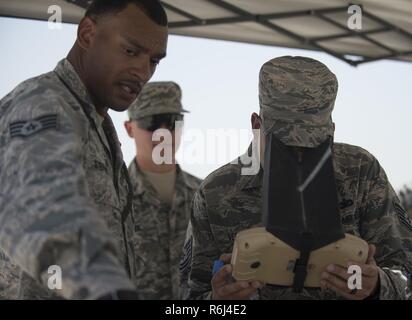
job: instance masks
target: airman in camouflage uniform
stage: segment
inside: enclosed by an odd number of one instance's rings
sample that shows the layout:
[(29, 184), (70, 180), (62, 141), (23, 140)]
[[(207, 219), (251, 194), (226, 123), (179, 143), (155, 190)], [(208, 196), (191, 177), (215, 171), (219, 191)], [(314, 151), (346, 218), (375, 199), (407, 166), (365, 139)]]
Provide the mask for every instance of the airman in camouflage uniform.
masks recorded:
[(62, 295), (71, 298), (95, 298), (112, 290), (133, 288), (124, 267), (129, 267), (128, 260), (133, 261), (133, 256), (127, 257), (122, 229), (131, 225), (131, 191), (126, 181), (127, 173), (113, 125), (108, 116), (104, 119), (97, 114), (82, 83), (68, 60), (64, 59), (59, 63), (54, 71), (23, 83), (0, 101), (0, 154), (2, 190), (0, 197), (0, 243), (5, 259), (1, 260), (0, 279), (0, 293), (3, 298), (37, 299), (51, 296), (52, 292), (47, 289), (47, 270), (50, 265), (61, 266), (63, 278)]
[[(339, 280), (333, 272), (324, 273), (322, 279), (328, 284), (319, 288), (306, 288), (300, 293), (295, 293), (292, 288), (272, 285), (248, 284), (243, 287), (234, 287), (237, 283), (230, 285), (234, 295), (239, 298), (243, 292), (253, 285), (255, 289), (243, 294), (242, 298), (275, 299), (338, 299), (342, 297), (352, 299), (374, 298), (383, 299), (404, 299), (408, 297), (406, 278), (412, 269), (412, 227), (408, 218), (378, 161), (368, 152), (360, 147), (334, 142), (332, 149), (340, 209), (341, 221), (345, 232), (355, 235), (376, 246), (376, 254), (367, 261), (368, 272), (374, 272), (374, 289), (363, 294), (364, 289), (348, 293), (343, 286), (337, 290), (333, 286)], [(214, 260), (218, 260), (221, 255), (232, 251), (235, 236), (240, 231), (262, 225), (262, 185), (263, 169), (256, 175), (241, 175), (241, 164), (227, 164), (211, 174), (204, 180), (195, 196), (191, 218), (192, 228), (192, 254), (187, 244), (187, 255), (192, 255), (191, 270), (186, 297), (190, 299), (219, 298), (228, 293), (221, 290), (230, 286), (215, 288), (217, 274), (212, 278), (212, 268)], [(335, 75), (324, 65), (316, 60), (300, 57), (279, 57), (264, 64), (260, 72), (259, 96), (260, 100), (260, 117), (253, 113), (252, 122), (254, 129), (261, 127), (261, 138), (267, 133), (274, 133), (284, 144), (297, 147), (313, 147), (318, 145), (334, 133), (334, 126), (331, 117), (338, 86)], [(226, 265), (220, 272), (230, 273), (230, 266)], [(373, 278), (363, 278), (364, 284)], [(262, 139), (263, 148), (266, 140)]]
[[(0, 101), (0, 299), (45, 299), (50, 298), (83, 299), (138, 298), (131, 278), (135, 269), (133, 247), (128, 247), (134, 224), (132, 210), (132, 190), (114, 126), (107, 112), (108, 107), (124, 110), (133, 102), (144, 83), (148, 81), (154, 71), (154, 60), (165, 55), (167, 34), (167, 28), (156, 23), (135, 3), (100, 1), (94, 1), (79, 26), (78, 38), (67, 58), (59, 62), (55, 70), (23, 82)], [(107, 39), (124, 36), (126, 32), (130, 36), (140, 37), (140, 50), (146, 50), (136, 62)], [(152, 5), (155, 9), (167, 20), (164, 11), (158, 3), (156, 7)], [(103, 53), (96, 46), (103, 45), (107, 52)], [(61, 288), (58, 276), (58, 267), (61, 272)], [(92, 63), (99, 64), (99, 71), (94, 67)], [(102, 32), (106, 36), (96, 38)], [(110, 64), (103, 62), (109, 58)]]
[[(179, 266), (189, 218), (192, 198), (200, 183), (199, 179), (182, 170), (179, 165), (156, 164), (152, 163), (152, 132), (147, 131), (145, 124), (158, 115), (179, 115), (186, 111), (181, 106), (181, 88), (175, 82), (153, 82), (146, 85), (137, 99), (128, 111), (131, 121), (126, 126), (136, 125), (135, 130), (140, 130), (131, 136), (136, 137), (137, 155), (130, 164), (129, 171), (134, 193), (133, 202), (135, 210), (133, 244), (135, 252), (139, 252), (136, 263), (136, 283), (141, 299), (179, 299)], [(158, 171), (161, 167), (165, 168), (167, 166), (175, 173), (174, 192), (173, 200), (169, 203), (162, 200), (160, 195), (147, 176), (152, 171)], [(165, 173), (154, 173), (161, 177)], [(143, 144), (150, 144), (147, 149)]]

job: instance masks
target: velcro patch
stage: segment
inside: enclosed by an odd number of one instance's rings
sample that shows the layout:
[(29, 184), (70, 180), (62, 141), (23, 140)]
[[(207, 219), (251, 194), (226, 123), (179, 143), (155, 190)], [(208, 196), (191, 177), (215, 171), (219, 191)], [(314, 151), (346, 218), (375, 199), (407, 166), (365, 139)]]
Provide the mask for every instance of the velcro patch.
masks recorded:
[(20, 121), (14, 122), (9, 125), (10, 135), (12, 137), (27, 137), (46, 129), (57, 129), (58, 125), (57, 120), (57, 114), (50, 114), (52, 115), (47, 115), (39, 117), (35, 119), (24, 121)]

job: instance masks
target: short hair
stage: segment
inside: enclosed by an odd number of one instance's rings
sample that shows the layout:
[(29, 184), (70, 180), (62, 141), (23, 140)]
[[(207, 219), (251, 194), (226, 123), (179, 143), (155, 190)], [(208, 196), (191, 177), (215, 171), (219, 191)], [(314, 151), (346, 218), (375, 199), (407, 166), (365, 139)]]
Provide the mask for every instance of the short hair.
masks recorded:
[(86, 11), (85, 16), (92, 18), (96, 18), (99, 16), (111, 13), (116, 13), (121, 11), (126, 8), (128, 4), (134, 4), (140, 8), (150, 19), (156, 23), (161, 26), (167, 26), (168, 22), (167, 15), (164, 9), (159, 0), (93, 0)]

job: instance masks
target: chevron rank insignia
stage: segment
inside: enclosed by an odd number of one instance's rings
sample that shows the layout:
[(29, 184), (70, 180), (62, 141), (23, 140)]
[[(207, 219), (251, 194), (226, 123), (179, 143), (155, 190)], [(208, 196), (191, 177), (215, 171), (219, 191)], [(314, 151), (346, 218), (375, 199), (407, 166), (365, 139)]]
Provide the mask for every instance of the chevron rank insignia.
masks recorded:
[(14, 122), (9, 125), (10, 135), (12, 137), (27, 137), (35, 134), (43, 130), (50, 129), (57, 129), (57, 114), (48, 115), (42, 116), (32, 120)]

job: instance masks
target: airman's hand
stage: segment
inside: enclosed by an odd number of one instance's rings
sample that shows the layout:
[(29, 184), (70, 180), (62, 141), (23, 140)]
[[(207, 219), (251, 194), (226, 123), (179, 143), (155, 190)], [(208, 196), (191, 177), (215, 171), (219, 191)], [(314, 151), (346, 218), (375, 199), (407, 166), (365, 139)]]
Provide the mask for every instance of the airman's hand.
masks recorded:
[(379, 276), (378, 267), (374, 258), (374, 255), (376, 251), (376, 247), (373, 245), (369, 245), (368, 257), (365, 264), (361, 264), (353, 262), (348, 262), (348, 267), (351, 265), (358, 265), (362, 271), (362, 289), (349, 289), (348, 284), (348, 279), (353, 275), (347, 272), (347, 268), (343, 268), (336, 265), (329, 265), (321, 277), (321, 286), (324, 288), (329, 288), (345, 298), (352, 300), (360, 300), (365, 299), (375, 294), (379, 284)]
[(231, 276), (232, 270), (232, 266), (229, 264), (231, 259), (231, 254), (224, 254), (219, 259), (226, 263), (213, 277), (211, 281), (212, 287), (212, 300), (242, 300), (249, 299), (257, 290), (263, 286), (263, 284), (257, 281), (250, 282), (246, 281), (235, 281)]

